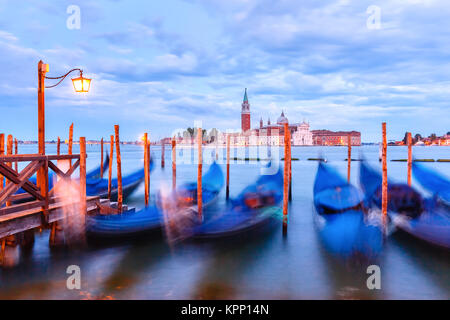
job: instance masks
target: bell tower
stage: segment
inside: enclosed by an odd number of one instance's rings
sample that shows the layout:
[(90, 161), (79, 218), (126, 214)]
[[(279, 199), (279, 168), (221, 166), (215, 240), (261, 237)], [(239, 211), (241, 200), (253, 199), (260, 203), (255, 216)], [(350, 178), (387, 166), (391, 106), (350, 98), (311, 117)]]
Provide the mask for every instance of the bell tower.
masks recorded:
[(250, 111), (250, 105), (248, 101), (247, 92), (247, 88), (245, 88), (244, 98), (243, 100), (241, 112), (241, 126), (242, 132), (244, 132), (250, 130), (251, 126)]

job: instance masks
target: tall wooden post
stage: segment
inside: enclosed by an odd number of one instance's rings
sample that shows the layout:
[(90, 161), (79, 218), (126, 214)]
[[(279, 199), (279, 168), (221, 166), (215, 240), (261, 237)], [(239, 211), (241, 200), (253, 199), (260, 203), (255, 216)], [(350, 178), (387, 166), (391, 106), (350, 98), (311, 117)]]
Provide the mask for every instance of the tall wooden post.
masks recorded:
[(383, 220), (386, 226), (387, 218), (388, 195), (387, 167), (387, 151), (386, 128), (386, 124), (384, 121), (382, 124), (382, 210)]
[(123, 196), (122, 183), (121, 162), (120, 146), (119, 135), (119, 125), (114, 125), (115, 131), (115, 139), (116, 147), (117, 167), (117, 185), (118, 183), (117, 190), (117, 198), (118, 208), (119, 212), (122, 212)]
[(230, 172), (230, 136), (231, 135), (227, 134), (227, 138), (226, 153), (227, 153), (226, 158), (227, 156), (226, 165), (227, 169), (226, 178), (226, 198), (228, 201), (229, 197), (229, 190)]
[[(18, 153), (18, 141), (16, 137), (14, 140), (14, 146), (15, 144), (14, 152), (16, 156)], [(15, 169), (18, 173), (18, 161), (16, 161), (15, 164)]]
[(57, 155), (60, 155), (60, 138), (58, 135), (57, 142)]
[(144, 169), (145, 189), (145, 206), (147, 207), (149, 203), (149, 186), (148, 182), (149, 168), (149, 161), (147, 152), (148, 138), (148, 134), (146, 133), (144, 133)]
[(176, 188), (176, 141), (175, 136), (172, 140), (172, 189), (175, 190)]
[(284, 125), (284, 173), (283, 196), (283, 235), (287, 234), (288, 211), (288, 203), (289, 175), (290, 167), (289, 169), (290, 157), (289, 142), (290, 134), (287, 122)]
[(289, 201), (292, 201), (292, 165), (291, 148), (291, 139), (290, 130), (289, 133), (288, 145), (289, 157)]
[[(11, 134), (10, 133), (7, 137), (7, 150), (6, 154), (8, 155), (12, 155), (13, 149), (13, 138)], [(13, 165), (12, 162), (8, 162), (7, 165), (12, 168)], [(11, 202), (7, 201), (6, 206), (10, 206), (11, 204)], [(7, 184), (12, 183), (8, 180), (6, 180), (6, 185), (9, 185)]]
[(409, 131), (407, 134), (408, 153), (407, 174), (407, 182), (410, 187), (412, 183), (411, 175), (412, 169), (412, 139), (411, 134)]
[[(73, 123), (72, 123), (69, 128), (69, 133), (68, 150), (68, 154), (71, 155), (72, 155), (73, 138)], [(70, 165), (72, 164), (72, 160), (70, 160)]]
[(80, 215), (82, 218), (82, 222), (83, 226), (85, 225), (85, 221), (87, 212), (86, 195), (86, 142), (85, 137), (80, 137), (80, 164), (79, 168), (80, 172)]
[[(43, 63), (41, 59), (38, 64), (38, 153), (45, 156), (45, 94), (45, 75), (48, 70), (48, 65)], [(45, 184), (44, 182), (45, 178), (45, 170), (42, 166), (37, 173), (37, 186), (41, 189), (41, 193), (44, 192)]]
[(351, 147), (352, 149), (351, 140), (351, 135), (349, 134), (347, 139), (348, 139), (347, 143), (348, 147), (347, 170), (347, 179), (350, 184), (351, 170), (351, 154), (352, 152)]
[(110, 135), (110, 155), (108, 179), (108, 199), (112, 200), (111, 199), (111, 192), (112, 174), (112, 169), (114, 144), (114, 136), (112, 135)]
[[(0, 156), (4, 155), (5, 149), (5, 143), (4, 134), (2, 133), (0, 133)], [(0, 190), (2, 190), (4, 185), (4, 178), (0, 173)]]
[(103, 178), (104, 169), (103, 164), (103, 151), (104, 153), (103, 145), (104, 141), (103, 143), (103, 136), (101, 139), (101, 156), (100, 173), (100, 177)]
[(147, 154), (148, 164), (149, 168), (148, 172), (149, 172), (147, 179), (148, 186), (149, 198), (150, 196), (150, 165), (151, 161), (150, 152), (150, 143), (151, 145), (150, 138), (150, 134), (148, 134), (148, 140), (146, 152)]
[(198, 154), (198, 166), (197, 187), (197, 194), (198, 214), (201, 222), (202, 220), (202, 128), (198, 128), (197, 134)]
[(165, 147), (164, 140), (161, 140), (161, 168), (164, 168), (165, 166)]

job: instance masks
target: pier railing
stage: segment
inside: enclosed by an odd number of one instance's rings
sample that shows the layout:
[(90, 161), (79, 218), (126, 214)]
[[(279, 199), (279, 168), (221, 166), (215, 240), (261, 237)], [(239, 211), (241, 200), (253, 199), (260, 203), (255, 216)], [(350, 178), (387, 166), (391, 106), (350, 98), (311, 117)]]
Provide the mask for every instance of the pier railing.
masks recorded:
[[(6, 185), (0, 192), (0, 216), (7, 214), (29, 210), (36, 209), (42, 210), (42, 224), (48, 224), (48, 214), (49, 204), (56, 200), (52, 198), (56, 186), (58, 185), (59, 181), (54, 184), (52, 190), (48, 190), (49, 182), (49, 176), (48, 172), (50, 168), (61, 180), (71, 179), (71, 176), (80, 165), (81, 158), (79, 154), (69, 155), (50, 155), (28, 154), (23, 154), (19, 155), (12, 155), (0, 156), (0, 175), (1, 179), (6, 178)], [(71, 165), (65, 173), (53, 162), (58, 160), (75, 160), (75, 163)], [(28, 180), (41, 169), (43, 179), (36, 184)], [(13, 169), (13, 162), (30, 162), (21, 171)], [(85, 170), (80, 169), (80, 175), (85, 182)], [(21, 187), (26, 193), (15, 194)], [(84, 172), (84, 178), (82, 171)]]

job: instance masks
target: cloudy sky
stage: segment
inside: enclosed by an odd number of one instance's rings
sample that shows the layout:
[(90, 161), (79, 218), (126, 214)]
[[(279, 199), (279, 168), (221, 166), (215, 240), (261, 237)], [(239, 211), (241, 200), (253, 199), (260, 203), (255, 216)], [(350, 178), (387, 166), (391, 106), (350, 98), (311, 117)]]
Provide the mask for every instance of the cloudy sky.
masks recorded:
[[(0, 0), (0, 54), (2, 65), (0, 84), (0, 132), (11, 133), (21, 139), (37, 139), (37, 62), (41, 59), (50, 65), (48, 76), (59, 76), (74, 67), (83, 68), (86, 76), (93, 78), (91, 91), (85, 95), (73, 93), (71, 81), (67, 79), (57, 88), (46, 90), (46, 138), (66, 137), (71, 121), (75, 126), (75, 137), (82, 135), (92, 140), (110, 135), (114, 124), (120, 124), (122, 140), (135, 140), (142, 132), (149, 131), (153, 140), (169, 135), (176, 129), (193, 126), (194, 121), (201, 120), (205, 128), (240, 129), (240, 109), (244, 88), (248, 88), (252, 114), (252, 126), (258, 126), (260, 117), (275, 120), (283, 109), (291, 122), (309, 121), (313, 129), (361, 130), (363, 142), (379, 141), (382, 121), (388, 122), (388, 139), (401, 139), (405, 131), (442, 134), (450, 130), (449, 112), (450, 96), (450, 3), (446, 0), (392, 0), (388, 1), (340, 0), (180, 0), (124, 1), (116, 0), (84, 1), (34, 1)], [(67, 28), (67, 21), (73, 27), (73, 11), (67, 11), (72, 4), (80, 8), (80, 29)]]

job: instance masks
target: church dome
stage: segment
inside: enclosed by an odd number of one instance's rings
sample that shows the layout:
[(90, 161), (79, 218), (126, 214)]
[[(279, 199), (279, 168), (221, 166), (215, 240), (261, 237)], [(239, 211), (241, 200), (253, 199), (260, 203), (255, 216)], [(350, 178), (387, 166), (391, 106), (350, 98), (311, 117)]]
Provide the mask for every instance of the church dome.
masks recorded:
[(284, 112), (283, 110), (280, 116), (277, 120), (277, 124), (281, 124), (288, 123), (288, 120), (286, 116), (285, 118)]

